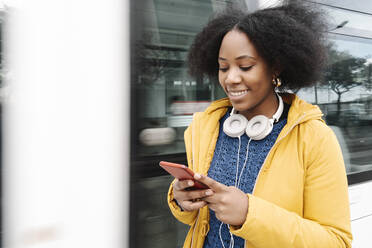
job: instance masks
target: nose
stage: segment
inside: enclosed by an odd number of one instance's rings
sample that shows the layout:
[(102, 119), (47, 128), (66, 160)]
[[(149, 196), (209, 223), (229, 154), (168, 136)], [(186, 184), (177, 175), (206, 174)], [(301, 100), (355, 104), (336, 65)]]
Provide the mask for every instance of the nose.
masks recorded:
[(235, 69), (236, 68), (231, 68), (227, 73), (226, 79), (225, 82), (228, 83), (232, 84), (233, 83), (240, 83), (242, 80), (239, 70)]

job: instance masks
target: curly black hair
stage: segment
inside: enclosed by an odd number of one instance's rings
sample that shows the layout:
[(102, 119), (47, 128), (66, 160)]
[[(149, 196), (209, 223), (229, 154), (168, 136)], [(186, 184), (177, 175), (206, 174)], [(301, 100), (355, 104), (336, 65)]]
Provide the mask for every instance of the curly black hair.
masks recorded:
[(325, 34), (327, 30), (327, 26), (326, 15), (315, 5), (292, 0), (277, 7), (262, 9), (252, 13), (245, 13), (241, 11), (230, 9), (216, 15), (195, 38), (188, 55), (189, 71), (192, 76), (201, 77), (206, 75), (212, 78), (217, 78), (218, 74), (218, 56), (220, 47), (222, 40), (226, 33), (234, 29), (244, 32), (249, 38), (260, 55), (271, 68), (280, 68), (280, 75), (278, 76), (282, 82), (281, 88), (295, 90), (313, 85), (320, 79), (326, 62), (326, 43)]

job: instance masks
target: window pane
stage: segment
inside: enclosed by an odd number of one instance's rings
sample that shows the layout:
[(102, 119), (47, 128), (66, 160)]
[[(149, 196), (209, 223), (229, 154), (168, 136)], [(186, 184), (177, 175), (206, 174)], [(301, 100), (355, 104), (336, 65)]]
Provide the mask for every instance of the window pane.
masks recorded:
[(195, 36), (207, 22), (209, 17), (213, 12), (233, 3), (245, 8), (245, 1), (211, 1), (158, 0), (144, 0), (140, 1), (133, 1), (134, 12), (132, 24), (133, 35), (132, 40), (133, 51), (132, 62), (132, 84), (136, 98), (132, 101), (136, 112), (134, 124), (133, 141), (136, 145), (135, 156), (140, 157), (169, 154), (184, 153), (183, 132), (191, 121), (194, 112), (203, 111), (213, 100), (224, 97), (224, 93), (215, 83), (203, 78), (196, 79), (189, 76), (186, 62), (188, 50)]
[(192, 78), (188, 75), (186, 62), (188, 50), (195, 36), (207, 22), (213, 11), (221, 9), (232, 3), (239, 4), (243, 10), (246, 6), (245, 1), (203, 0), (132, 0), (131, 5), (132, 15), (131, 19), (132, 27), (131, 37), (132, 41), (131, 81), (133, 97), (131, 107), (133, 111), (131, 128), (133, 157), (131, 172), (131, 222), (133, 226), (131, 230), (131, 247), (154, 247), (169, 248), (182, 247), (188, 228), (187, 226), (179, 222), (172, 216), (166, 203), (167, 191), (173, 177), (168, 175), (159, 176), (160, 167), (154, 161), (162, 159), (173, 161), (175, 157), (186, 157), (183, 136), (184, 131), (192, 119), (192, 113), (199, 111), (203, 111), (211, 101), (224, 97), (224, 92), (215, 83), (203, 78), (199, 79)]
[(368, 13), (372, 13), (372, 2), (369, 0), (357, 0), (359, 1), (351, 0), (341, 0), (343, 1), (337, 0), (312, 0), (312, 1), (320, 3), (347, 9), (347, 10), (364, 12)]
[(308, 101), (319, 105), (323, 112), (327, 123), (334, 131), (340, 143), (343, 153), (346, 168), (348, 173), (372, 170), (372, 132), (370, 132), (372, 125), (372, 29), (369, 23), (372, 23), (372, 15), (339, 9), (325, 7), (333, 17), (336, 23), (342, 23), (347, 20), (345, 26), (332, 29), (329, 34), (330, 41), (329, 50), (329, 65), (325, 73), (323, 81), (319, 83), (316, 87), (302, 90), (298, 93), (301, 97)]

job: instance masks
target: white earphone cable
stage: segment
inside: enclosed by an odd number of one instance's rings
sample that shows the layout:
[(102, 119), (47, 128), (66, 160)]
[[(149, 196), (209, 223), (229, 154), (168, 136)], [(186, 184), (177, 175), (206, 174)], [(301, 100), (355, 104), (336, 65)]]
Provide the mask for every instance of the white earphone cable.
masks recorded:
[(222, 227), (224, 223), (222, 221), (219, 228), (219, 237), (222, 244), (223, 248), (225, 248), (224, 243), (222, 237)]
[(243, 172), (246, 166), (248, 158), (249, 150), (249, 146), (252, 139), (251, 137), (248, 142), (246, 151), (246, 155), (243, 167), (242, 166), (241, 174), (240, 172), (238, 183), (237, 182), (236, 186), (238, 189), (240, 185), (240, 181), (243, 174)]
[(230, 225), (227, 225), (230, 235), (230, 241), (229, 248), (234, 248), (234, 239), (232, 234), (229, 229), (230, 229)]
[[(241, 135), (240, 131), (234, 132), (228, 128), (226, 128), (230, 125), (225, 125), (231, 118), (235, 114), (237, 114), (237, 112), (233, 107), (230, 113), (230, 117), (224, 121), (224, 127), (223, 131), (229, 136), (233, 138), (237, 137), (239, 140), (239, 144), (237, 157), (236, 170), (235, 181), (234, 186), (239, 189), (240, 184), (242, 176), (247, 164), (249, 151), (250, 142), (252, 141), (252, 137), (256, 140), (260, 140), (264, 138), (272, 131), (272, 127), (274, 123), (278, 122), (283, 112), (284, 106), (283, 101), (280, 95), (276, 91), (275, 93), (279, 102), (278, 108), (275, 114), (269, 119), (271, 126), (271, 128), (268, 133), (263, 133), (266, 135), (262, 137), (259, 133), (260, 137), (255, 138), (258, 135), (254, 134), (253, 136), (248, 133), (248, 126), (246, 129), (246, 133), (249, 139), (246, 150), (246, 154), (243, 166), (241, 170), (240, 175), (239, 172), (240, 155), (241, 143)], [(230, 229), (228, 223), (227, 226), (230, 235), (230, 239), (229, 248), (234, 248), (234, 238), (232, 234), (229, 229)], [(223, 248), (225, 247), (222, 237), (222, 227), (224, 223), (222, 221), (219, 228), (219, 237), (222, 244)], [(233, 119), (235, 121), (245, 122), (241, 120), (243, 119)], [(248, 123), (244, 125), (249, 125)]]
[(237, 156), (236, 171), (235, 182), (234, 186), (237, 187), (238, 175), (239, 162), (240, 156), (239, 157), (240, 153), (241, 143), (241, 139), (239, 135), (238, 140), (239, 138), (239, 144)]
[[(241, 144), (241, 140), (240, 136), (238, 137), (239, 141), (238, 154), (237, 158), (236, 169), (235, 183), (235, 187), (239, 188), (240, 182), (242, 175), (247, 163), (249, 150), (249, 146), (252, 139), (253, 138), (249, 138), (249, 140), (247, 146), (245, 160), (238, 179), (239, 160), (240, 158), (239, 159)], [(222, 237), (222, 227), (224, 223), (222, 221), (219, 228), (219, 237), (222, 244), (223, 248), (225, 248), (224, 243)], [(227, 225), (229, 231), (230, 237), (230, 239), (229, 248), (234, 248), (234, 239), (232, 234), (229, 229), (229, 225)]]
[[(224, 243), (222, 237), (222, 227), (224, 223), (222, 221), (219, 228), (219, 236), (221, 243), (223, 247), (224, 248), (225, 248)], [(232, 234), (229, 230), (230, 238), (229, 248), (234, 248), (234, 239)], [(228, 231), (230, 227), (227, 223), (227, 225)]]

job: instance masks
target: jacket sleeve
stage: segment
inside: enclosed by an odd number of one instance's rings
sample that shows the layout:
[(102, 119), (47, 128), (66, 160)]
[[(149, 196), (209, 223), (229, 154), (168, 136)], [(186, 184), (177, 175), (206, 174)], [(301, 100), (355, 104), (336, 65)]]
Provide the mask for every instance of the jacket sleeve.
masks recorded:
[(352, 234), (351, 234), (347, 179), (341, 151), (337, 139), (331, 129), (318, 122), (315, 123), (312, 146), (305, 155), (307, 157), (303, 198), (303, 218), (294, 212), (290, 212), (268, 201), (249, 194), (249, 208), (245, 223), (239, 228), (230, 227), (233, 234), (246, 239), (249, 244), (256, 248), (269, 248), (288, 247), (303, 248), (307, 247), (326, 248), (342, 248), (351, 247)]
[[(173, 185), (174, 181), (173, 181), (170, 186), (168, 193), (167, 199), (169, 207), (173, 215), (181, 222), (185, 224), (192, 225), (196, 220), (198, 214), (197, 210), (189, 212), (190, 211), (184, 211), (179, 207), (174, 199), (173, 192)], [(184, 134), (185, 145), (186, 147), (187, 159), (189, 167), (192, 169), (192, 139), (192, 124), (190, 124), (190, 125), (186, 130)]]
[(173, 197), (173, 182), (172, 182), (169, 189), (167, 199), (169, 207), (173, 215), (181, 222), (188, 225), (192, 225), (195, 221), (198, 213), (196, 210), (191, 212), (186, 211), (182, 211), (180, 207), (177, 204)]

